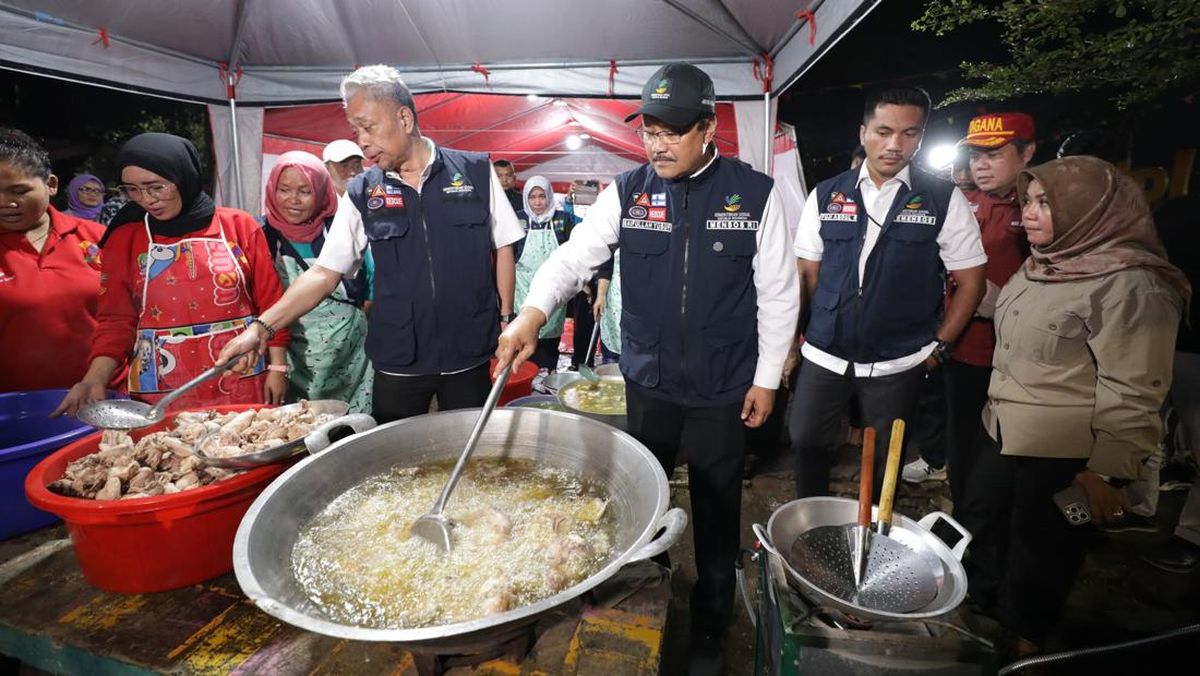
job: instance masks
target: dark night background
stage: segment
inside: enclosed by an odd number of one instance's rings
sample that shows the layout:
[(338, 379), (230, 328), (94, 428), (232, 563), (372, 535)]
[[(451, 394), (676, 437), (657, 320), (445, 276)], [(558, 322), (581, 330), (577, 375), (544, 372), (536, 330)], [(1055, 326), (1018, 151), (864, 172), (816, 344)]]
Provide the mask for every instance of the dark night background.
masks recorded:
[[(964, 60), (1002, 62), (1007, 60), (995, 26), (972, 25), (941, 37), (913, 31), (909, 24), (921, 14), (923, 2), (892, 0), (882, 3), (779, 99), (779, 119), (796, 126), (808, 185), (843, 170), (856, 144), (864, 96), (872, 88), (911, 84), (927, 89), (936, 104), (948, 92), (964, 84), (957, 65)], [(211, 136), (203, 106), (0, 70), (0, 124), (23, 129), (43, 141), (51, 152), (57, 174), (65, 181), (78, 171), (89, 170), (114, 184), (117, 179), (112, 161), (121, 142), (138, 131), (159, 130), (185, 134), (201, 142), (201, 156), (211, 164), (207, 141)], [(1082, 93), (1063, 96), (1030, 95), (1016, 101), (961, 104), (936, 109), (929, 123), (924, 144), (925, 149), (962, 138), (970, 117), (986, 111), (1021, 110), (1033, 114), (1037, 124), (1038, 150), (1035, 163), (1052, 159), (1063, 138), (1082, 129), (1109, 129), (1130, 151), (1133, 169), (1159, 165), (1170, 171), (1176, 150), (1200, 147), (1199, 114), (1196, 103), (1186, 99), (1157, 101), (1153, 106), (1121, 112), (1103, 95)], [(1192, 171), (1191, 184), (1198, 183)]]

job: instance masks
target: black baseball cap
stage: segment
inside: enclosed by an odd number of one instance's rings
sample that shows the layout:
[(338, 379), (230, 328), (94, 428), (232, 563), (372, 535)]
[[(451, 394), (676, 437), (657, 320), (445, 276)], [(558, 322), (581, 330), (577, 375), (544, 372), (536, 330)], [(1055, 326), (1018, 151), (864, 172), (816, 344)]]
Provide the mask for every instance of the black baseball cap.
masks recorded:
[(715, 115), (715, 95), (713, 81), (704, 71), (690, 64), (677, 62), (668, 64), (656, 71), (643, 88), (641, 98), (642, 104), (636, 112), (626, 117), (625, 121), (629, 122), (639, 115), (648, 115), (659, 119), (671, 126), (681, 128), (690, 125), (703, 115)]

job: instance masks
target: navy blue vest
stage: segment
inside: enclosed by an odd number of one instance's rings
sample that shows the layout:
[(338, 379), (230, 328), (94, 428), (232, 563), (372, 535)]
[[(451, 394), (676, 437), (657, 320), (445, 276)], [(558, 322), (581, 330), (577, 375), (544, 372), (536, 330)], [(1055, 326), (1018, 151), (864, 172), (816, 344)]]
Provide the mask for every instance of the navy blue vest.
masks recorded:
[(735, 159), (718, 158), (697, 177), (679, 180), (663, 180), (647, 164), (617, 177), (621, 209), (619, 247), (621, 251), (622, 337), (621, 369), (626, 378), (662, 397), (687, 405), (716, 405), (741, 401), (753, 379), (757, 361), (757, 301), (751, 262), (757, 251), (757, 233), (773, 180)]
[(495, 350), (499, 330), (489, 203), (490, 163), (486, 154), (464, 152), (439, 147), (421, 194), (401, 182), (398, 175), (373, 167), (350, 181), (346, 191), (361, 214), (375, 263), (375, 304), (369, 316), (366, 350), (376, 369), (392, 373), (426, 375), (457, 371), (484, 363)]
[(858, 264), (868, 224), (867, 210), (858, 186), (859, 170), (850, 170), (818, 184), (815, 191), (824, 249), (805, 339), (818, 348), (840, 358), (861, 364), (885, 361), (912, 354), (933, 341), (942, 313), (946, 275), (936, 239), (943, 225), (954, 187), (951, 183), (912, 169), (910, 188), (901, 187), (882, 224), (882, 231), (865, 266), (865, 279), (859, 281)]

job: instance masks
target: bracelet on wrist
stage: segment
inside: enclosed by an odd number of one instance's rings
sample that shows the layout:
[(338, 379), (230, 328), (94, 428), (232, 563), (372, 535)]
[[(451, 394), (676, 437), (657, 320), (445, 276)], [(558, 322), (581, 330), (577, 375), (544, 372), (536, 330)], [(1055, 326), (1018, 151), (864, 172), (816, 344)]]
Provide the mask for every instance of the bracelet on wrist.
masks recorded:
[(268, 371), (280, 372), (286, 375), (290, 373), (290, 367), (285, 364), (270, 364), (266, 367)]
[(276, 330), (258, 318), (253, 319), (250, 324), (251, 326), (256, 324), (262, 327), (266, 334), (267, 340), (272, 340), (276, 334)]
[(947, 341), (938, 340), (936, 345), (932, 353), (932, 355), (939, 365), (943, 365), (955, 348), (954, 344)]

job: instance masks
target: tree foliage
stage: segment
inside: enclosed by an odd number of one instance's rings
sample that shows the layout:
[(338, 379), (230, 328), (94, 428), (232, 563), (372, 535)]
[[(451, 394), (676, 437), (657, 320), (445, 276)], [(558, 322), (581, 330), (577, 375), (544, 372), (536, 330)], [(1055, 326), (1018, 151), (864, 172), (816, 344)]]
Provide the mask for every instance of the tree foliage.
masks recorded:
[(923, 15), (912, 24), (913, 29), (943, 35), (958, 28), (979, 22), (994, 22), (999, 25), (1002, 41), (1013, 59), (1009, 63), (965, 62), (959, 65), (966, 78), (984, 82), (949, 92), (941, 105), (965, 101), (1010, 99), (1029, 94), (1060, 94), (1087, 90), (1108, 95), (1118, 109), (1135, 109), (1166, 96), (1190, 95), (1200, 87), (1200, 0), (927, 0)]

